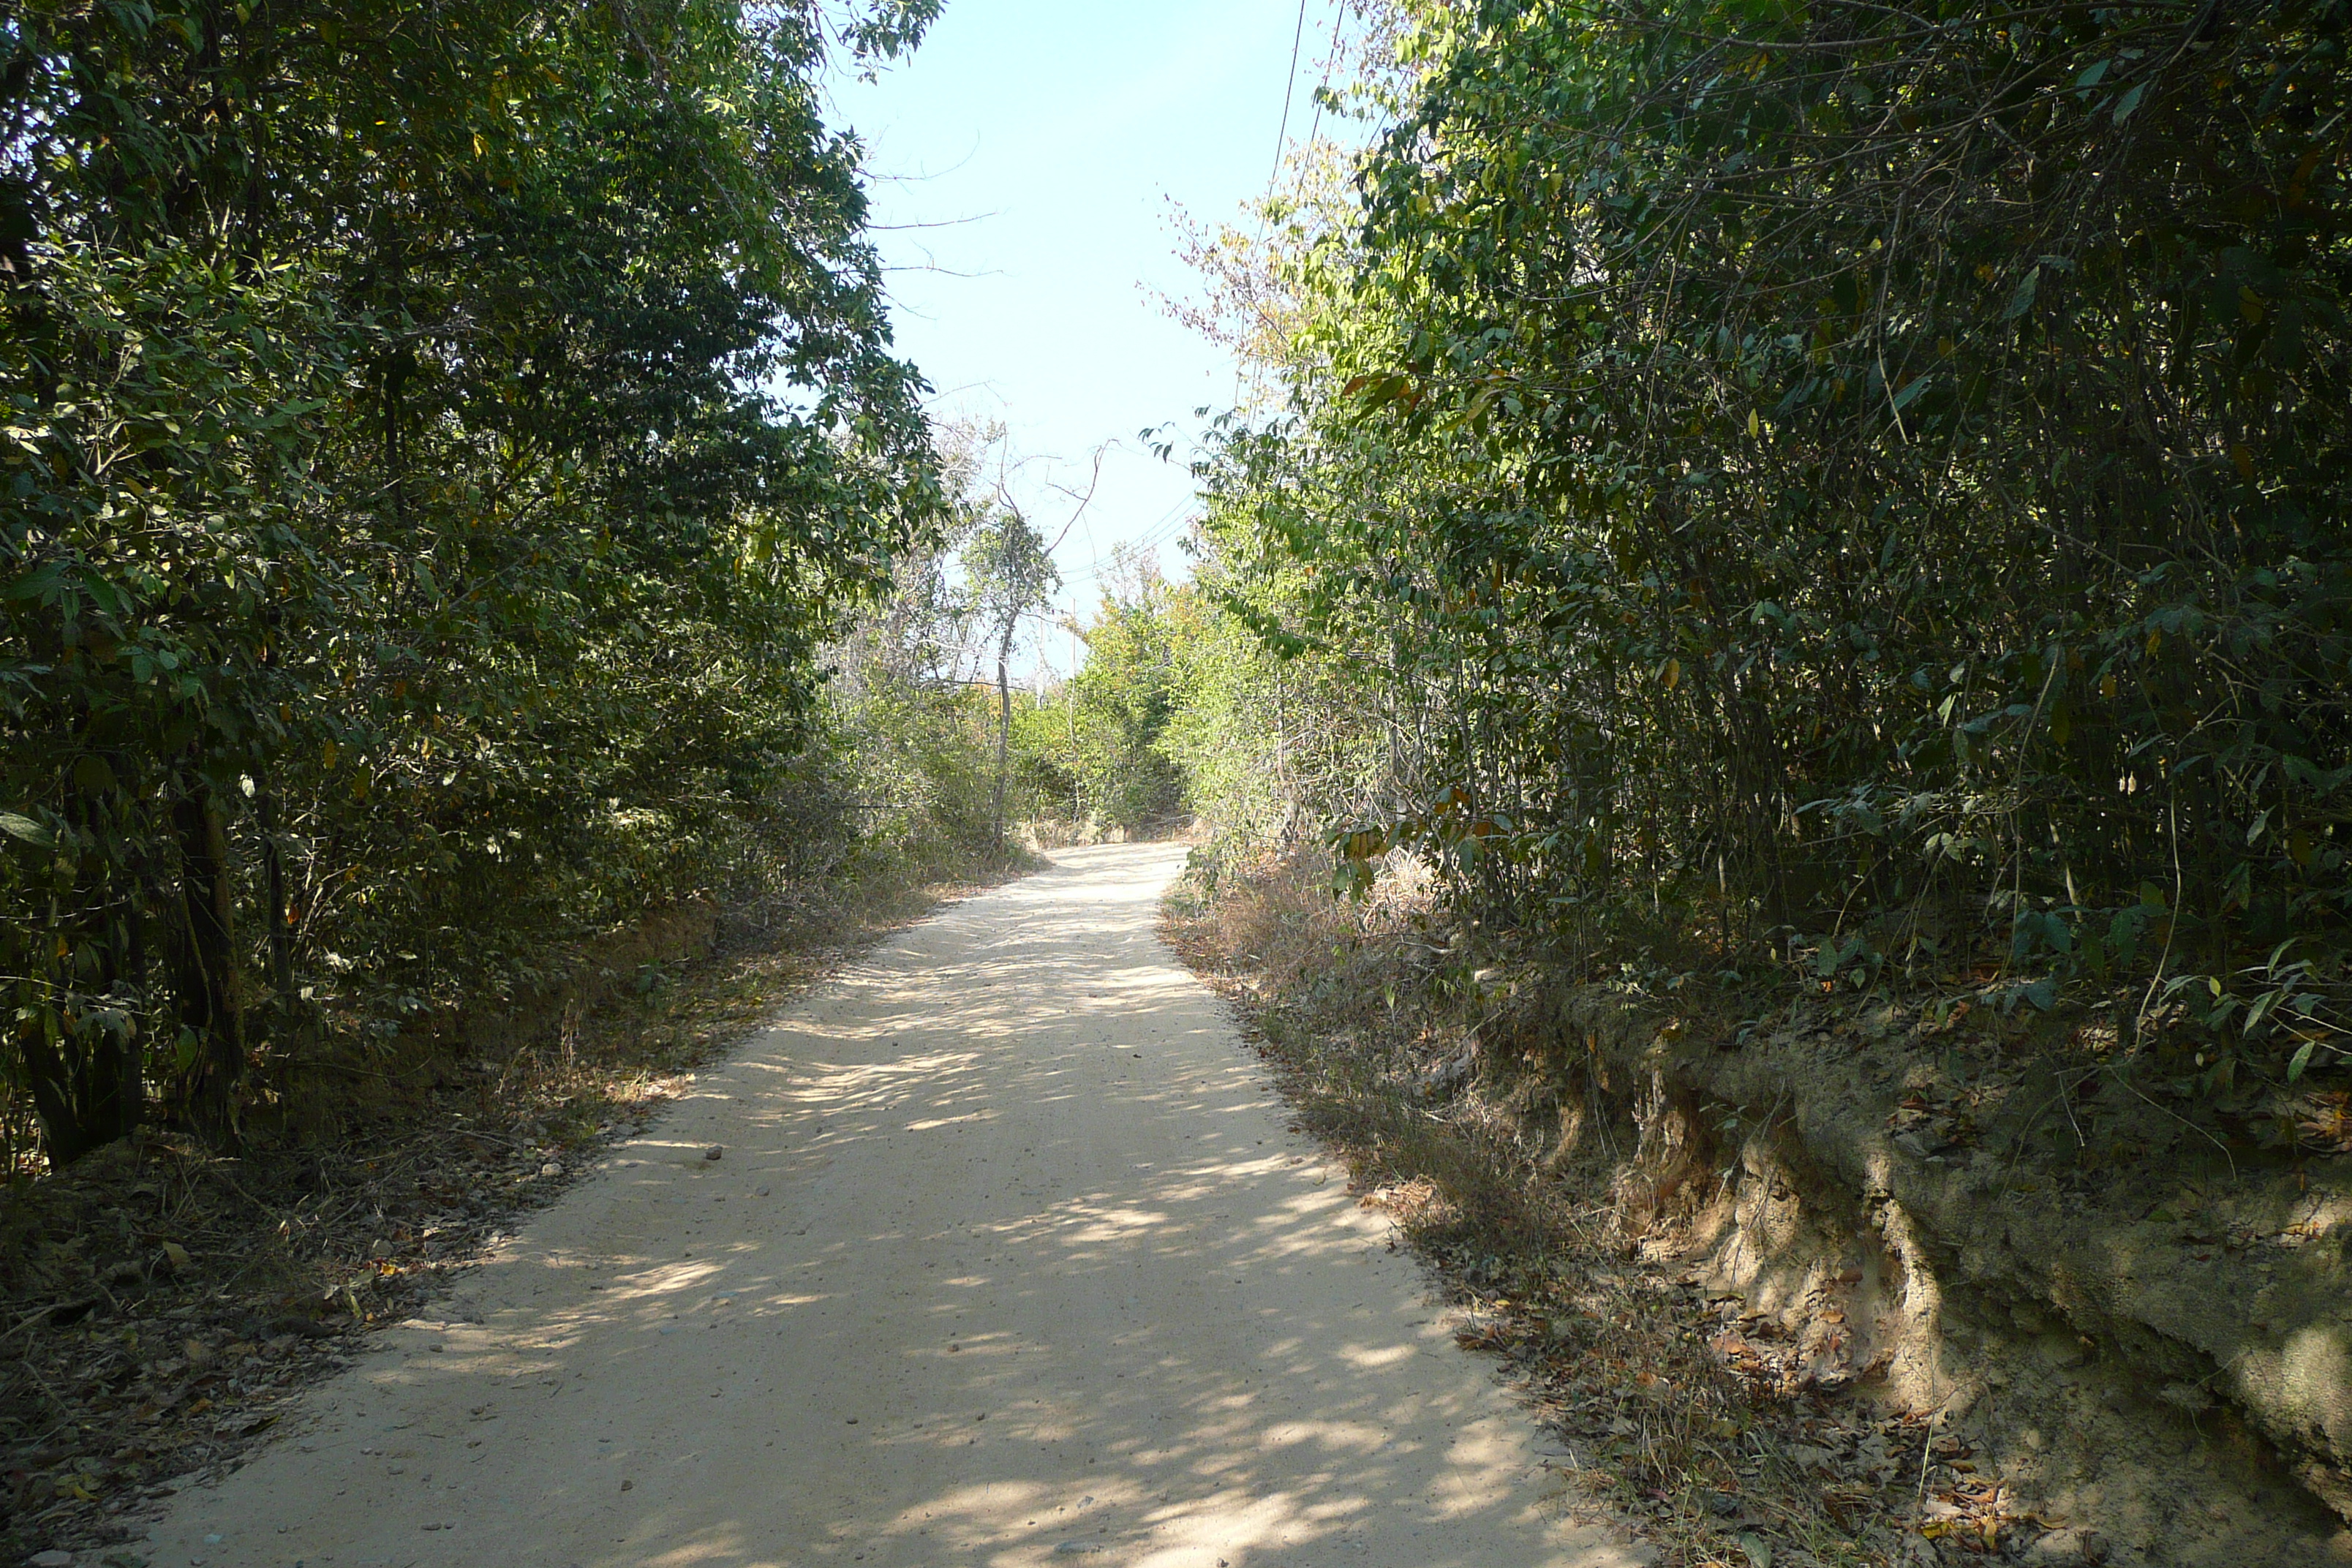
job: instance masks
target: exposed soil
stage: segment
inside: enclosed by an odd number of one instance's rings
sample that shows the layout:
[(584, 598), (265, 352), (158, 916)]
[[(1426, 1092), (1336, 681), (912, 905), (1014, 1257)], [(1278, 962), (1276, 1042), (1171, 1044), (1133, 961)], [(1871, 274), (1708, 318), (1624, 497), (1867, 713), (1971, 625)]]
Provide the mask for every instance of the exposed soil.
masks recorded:
[(2326, 1117), (2284, 1106), (2237, 1154), (2146, 1097), (2086, 1084), (2079, 1041), (1950, 1005), (1862, 1006), (1823, 997), (1763, 1022), (1632, 986), (1567, 985), (1444, 927), (1402, 887), (1364, 907), (1334, 903), (1319, 866), (1273, 857), (1172, 904), (1169, 934), (1251, 1020), (1313, 1130), (1346, 1149), (1367, 1200), (1391, 1207), (1571, 1449), (1591, 1492), (1642, 1519), (1672, 1563), (1966, 1563), (2334, 1564), (2352, 1562), (2352, 1537), (2331, 1509), (2346, 1377), (2321, 1348), (2341, 1336), (2344, 1160), (2329, 1152)]
[(1286, 1111), (1215, 1002), (1152, 935), (1160, 889), (1183, 860), (1180, 847), (1130, 844), (1057, 851), (1050, 869), (964, 903), (882, 945), (789, 1006), (489, 1258), (445, 1300), (381, 1337), (357, 1366), (305, 1396), (284, 1433), (218, 1485), (185, 1488), (152, 1526), (155, 1560), (229, 1568), (381, 1562), (439, 1568), (504, 1564), (925, 1567), (955, 1561), (1037, 1568), (1076, 1558), (1139, 1568), (1324, 1568), (1339, 1562), (1437, 1568), (1634, 1568), (1643, 1556), (1613, 1531), (1561, 1519), (1533, 1429), (1428, 1300), (1426, 1277), (1313, 1144), (1285, 1131)]
[(786, 923), (754, 926), (700, 903), (672, 909), (570, 954), (569, 980), (512, 1007), (429, 1022), (429, 1036), (371, 1062), (278, 1068), (273, 1086), (299, 1117), (254, 1107), (242, 1147), (226, 1153), (170, 1130), (149, 1131), (48, 1177), (18, 1179), (0, 1199), (0, 1563), (50, 1550), (124, 1564), (145, 1561), (124, 1545), (175, 1489), (237, 1467), (304, 1389), (349, 1363), (373, 1332), (443, 1292), (527, 1215), (563, 1193), (601, 1148), (635, 1133), (691, 1083), (694, 1070), (842, 961), (966, 889), (944, 887), (874, 894), (867, 902), (802, 909)]

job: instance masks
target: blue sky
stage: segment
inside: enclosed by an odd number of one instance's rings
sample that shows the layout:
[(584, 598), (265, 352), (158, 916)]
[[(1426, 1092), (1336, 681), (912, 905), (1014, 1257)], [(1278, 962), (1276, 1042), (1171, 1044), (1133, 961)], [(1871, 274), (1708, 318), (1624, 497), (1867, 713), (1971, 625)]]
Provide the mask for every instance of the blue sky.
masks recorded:
[[(899, 344), (938, 390), (937, 413), (1002, 420), (1017, 452), (1036, 459), (1024, 475), (1048, 538), (1071, 508), (1049, 485), (1084, 486), (1093, 448), (1114, 441), (1093, 506), (1057, 552), (1066, 605), (1091, 613), (1114, 542), (1159, 543), (1172, 575), (1182, 566), (1173, 548), (1192, 492), (1181, 464), (1160, 464), (1136, 439), (1139, 430), (1173, 421), (1183, 435), (1199, 427), (1193, 410), (1233, 402), (1234, 368), (1223, 353), (1166, 316), (1150, 291), (1192, 293), (1171, 221), (1171, 199), (1202, 222), (1227, 221), (1265, 188), (1275, 160), (1299, 13), (1294, 0), (1213, 0), (1152, 6), (1113, 0), (951, 0), (920, 51), (872, 84), (835, 83), (835, 116), (867, 142), (877, 237), (889, 266)], [(1314, 114), (1311, 99), (1337, 17), (1337, 0), (1307, 0), (1288, 134), (1301, 140)], [(1055, 668), (1068, 662), (1065, 638), (1045, 649)]]

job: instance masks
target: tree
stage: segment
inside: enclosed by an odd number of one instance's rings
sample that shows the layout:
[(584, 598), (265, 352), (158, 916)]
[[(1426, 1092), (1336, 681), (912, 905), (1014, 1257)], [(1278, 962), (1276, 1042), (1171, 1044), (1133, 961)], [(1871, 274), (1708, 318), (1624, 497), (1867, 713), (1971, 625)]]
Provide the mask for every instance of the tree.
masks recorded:
[(2347, 190), (2332, 132), (2350, 91), (2341, 6), (2285, 0), (2242, 10), (2036, 11), (2006, 4), (1799, 6), (1410, 4), (1395, 127), (1358, 169), (1359, 224), (1303, 227), (1278, 260), (1284, 405), (1227, 428), (1204, 478), (1232, 612), (1277, 652), (1347, 671), (1394, 742), (1372, 843), (1413, 842), (1435, 856), (1466, 906), (1550, 931), (1567, 952), (1612, 959), (1617, 942), (1706, 941), (1742, 963), (1798, 949), (1839, 974), (1990, 962), (2011, 1002), (2084, 992), (2202, 998), (2180, 1070), (2215, 1092), (2243, 1067), (2303, 1072), (2346, 1046), (2352, 681)]
[(1116, 549), (1098, 612), (1086, 630), (1087, 661), (1065, 690), (1074, 732), (1074, 764), (1093, 814), (1103, 822), (1130, 830), (1163, 827), (1179, 816), (1184, 804), (1181, 774), (1162, 744), (1171, 719), (1184, 698), (1184, 658), (1192, 631), (1191, 594), (1168, 584), (1152, 559)]
[(997, 842), (1005, 842), (1004, 802), (1010, 770), (1012, 701), (1009, 677), (1010, 659), (1022, 619), (1047, 608), (1060, 579), (1046, 542), (1001, 485), (964, 548), (962, 561), (971, 606), (994, 652), (999, 710), (992, 820)]
[(810, 731), (818, 646), (941, 514), (917, 376), (891, 354), (855, 147), (822, 124), (816, 72), (839, 47), (883, 57), (913, 44), (936, 5), (736, 6), (690, 0), (610, 9), (501, 0), (453, 11), (395, 0), (318, 8), (197, 3), (100, 7), (33, 0), (0, 24), (0, 386), (5, 507), (0, 517), (0, 967), (11, 993), (8, 1068), (38, 1106), (51, 1158), (60, 1162), (128, 1130), (155, 1084), (166, 1115), (233, 1137), (256, 1068), (299, 1050), (377, 1049), (415, 1010), (487, 988), (546, 931), (600, 923), (707, 875)]

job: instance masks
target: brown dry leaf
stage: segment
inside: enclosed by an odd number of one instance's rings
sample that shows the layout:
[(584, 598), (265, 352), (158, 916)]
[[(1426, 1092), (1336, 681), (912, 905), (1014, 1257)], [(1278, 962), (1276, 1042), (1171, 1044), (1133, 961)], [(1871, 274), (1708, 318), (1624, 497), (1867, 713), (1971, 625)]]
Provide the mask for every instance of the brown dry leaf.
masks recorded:
[(2306, 1139), (2341, 1152), (2352, 1152), (2352, 1091), (2334, 1090), (2309, 1095), (2298, 1117), (2297, 1127)]

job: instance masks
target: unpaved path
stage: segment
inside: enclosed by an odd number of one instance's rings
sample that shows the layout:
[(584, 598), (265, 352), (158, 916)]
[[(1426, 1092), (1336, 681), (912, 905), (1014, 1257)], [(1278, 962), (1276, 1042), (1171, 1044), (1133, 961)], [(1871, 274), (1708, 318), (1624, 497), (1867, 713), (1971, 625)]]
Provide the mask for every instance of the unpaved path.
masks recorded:
[(1528, 1429), (1481, 1362), (1453, 1347), (1419, 1273), (1311, 1143), (1285, 1131), (1282, 1109), (1216, 1004), (1154, 938), (1156, 901), (1183, 850), (1140, 845), (1064, 851), (1051, 870), (960, 905), (891, 942), (800, 1002), (469, 1279), (438, 1320), (386, 1331), (365, 1360), (313, 1395), (283, 1437), (224, 1483), (181, 1497), (146, 1549), (156, 1568), (441, 1568), (1101, 1564), (1129, 1568), (1619, 1568), (1636, 1560), (1597, 1531), (1567, 1526)]

